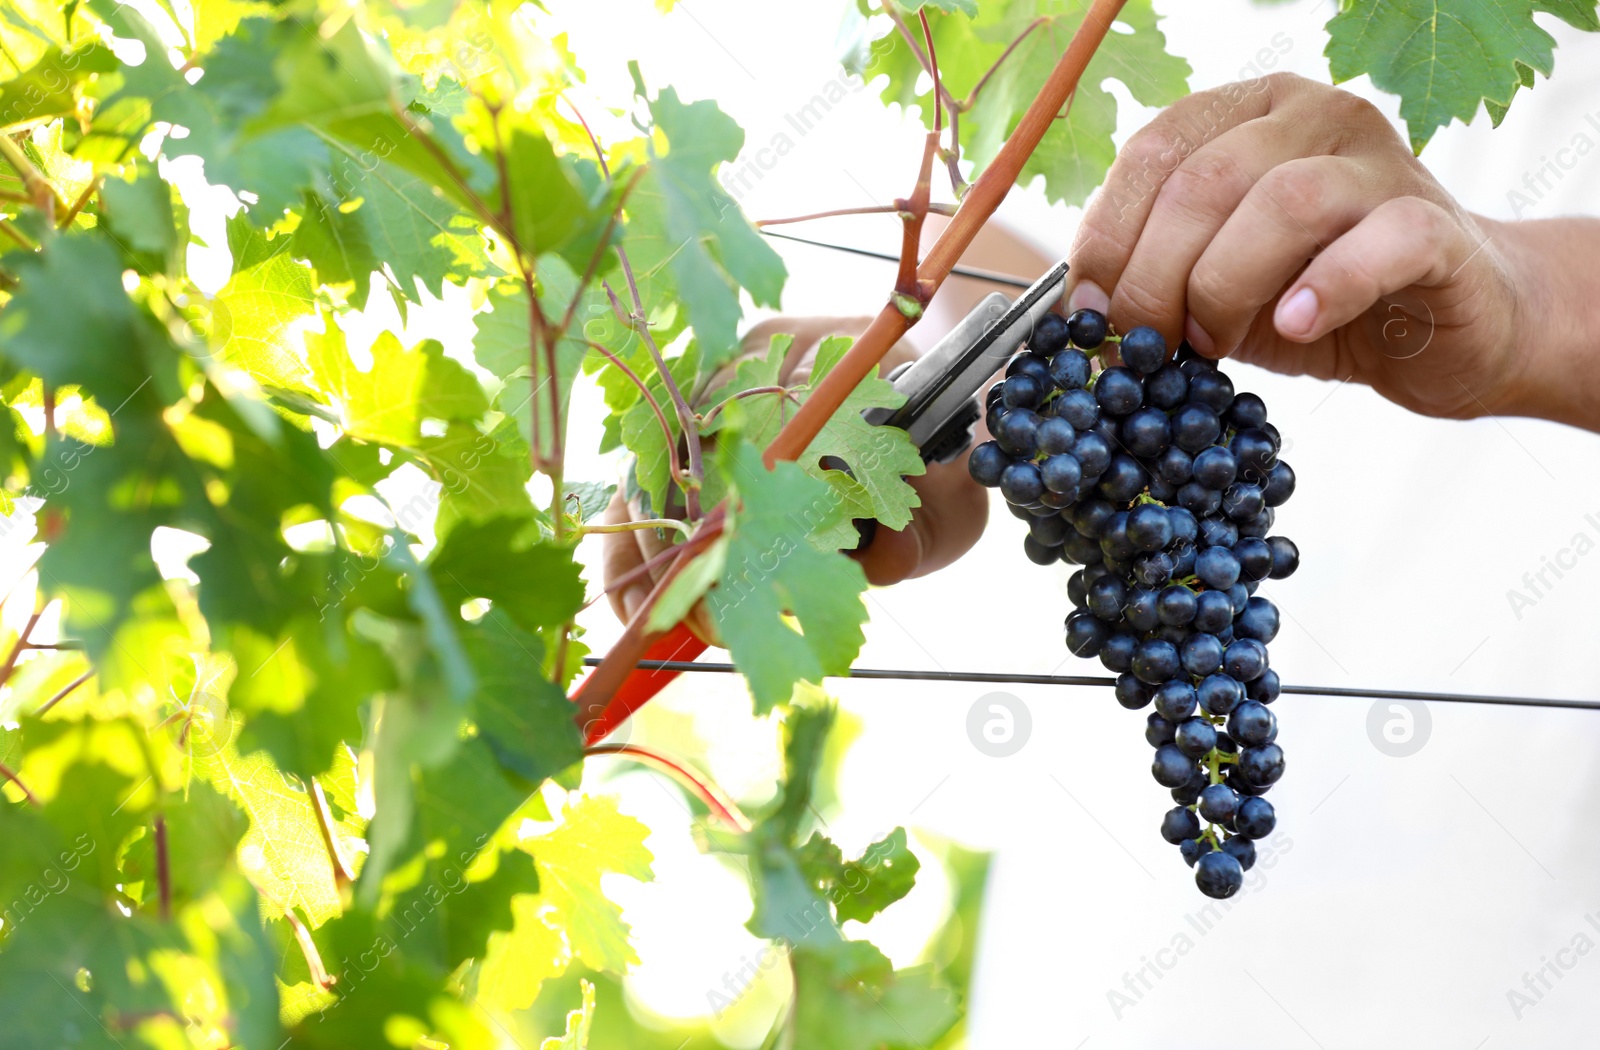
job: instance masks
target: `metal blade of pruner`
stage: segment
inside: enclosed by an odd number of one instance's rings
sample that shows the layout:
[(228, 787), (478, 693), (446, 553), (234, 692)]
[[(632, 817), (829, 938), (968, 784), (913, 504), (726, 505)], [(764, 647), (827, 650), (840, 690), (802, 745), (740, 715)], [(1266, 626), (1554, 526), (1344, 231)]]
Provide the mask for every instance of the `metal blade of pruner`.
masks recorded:
[(899, 409), (873, 408), (862, 413), (869, 423), (905, 429), (927, 462), (947, 462), (963, 454), (972, 441), (974, 424), (984, 415), (976, 394), (1030, 338), (1038, 321), (1060, 301), (1068, 265), (1062, 260), (1013, 301), (1003, 293), (991, 293), (920, 359), (898, 367), (888, 378), (907, 399)]

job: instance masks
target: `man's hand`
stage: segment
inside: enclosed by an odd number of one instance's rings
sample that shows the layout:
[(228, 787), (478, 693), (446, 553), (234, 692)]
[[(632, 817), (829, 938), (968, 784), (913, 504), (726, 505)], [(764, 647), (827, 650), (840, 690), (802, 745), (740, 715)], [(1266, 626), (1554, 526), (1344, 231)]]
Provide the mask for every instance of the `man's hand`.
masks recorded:
[[(1360, 381), (1414, 412), (1460, 418), (1495, 413), (1544, 415), (1594, 427), (1593, 407), (1564, 402), (1550, 315), (1536, 315), (1529, 301), (1561, 283), (1549, 270), (1559, 236), (1545, 223), (1502, 224), (1470, 215), (1437, 183), (1375, 107), (1347, 92), (1282, 73), (1190, 96), (1164, 112), (1126, 144), (1082, 221), (1073, 250), (1069, 306), (1103, 309), (1121, 329), (1151, 324), (1173, 344), (1181, 336), (1207, 357), (1233, 356), (1284, 373)], [(1588, 311), (1568, 302), (1568, 317)]]
[[(923, 501), (909, 526), (899, 533), (880, 527), (869, 547), (855, 553), (872, 584), (883, 585), (926, 574), (952, 562), (978, 541), (988, 518), (988, 493), (969, 478), (964, 458), (948, 464), (930, 464), (927, 474), (909, 479)], [(808, 382), (821, 340), (834, 335), (859, 335), (871, 318), (779, 317), (755, 325), (742, 340), (742, 354), (764, 354), (773, 336), (782, 332), (796, 335), (780, 374), (782, 384), (791, 387)], [(606, 535), (602, 571), (609, 585), (669, 546), (653, 530)], [(665, 570), (665, 563), (657, 571), (609, 594), (613, 609), (624, 622), (632, 617)], [(605, 514), (605, 523), (619, 523), (638, 517), (637, 508), (629, 508), (619, 492)], [(702, 604), (690, 616), (690, 626), (704, 639), (715, 637), (712, 626)], [(880, 366), (884, 374), (915, 355), (903, 342), (892, 349)], [(733, 365), (727, 366), (725, 378), (732, 378)], [(708, 390), (722, 385), (713, 379)]]

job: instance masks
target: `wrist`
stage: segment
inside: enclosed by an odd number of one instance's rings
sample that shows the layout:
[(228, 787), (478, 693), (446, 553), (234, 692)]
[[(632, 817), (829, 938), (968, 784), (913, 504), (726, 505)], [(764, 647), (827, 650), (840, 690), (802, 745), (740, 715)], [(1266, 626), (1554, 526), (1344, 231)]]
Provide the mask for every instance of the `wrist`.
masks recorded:
[(1593, 367), (1600, 338), (1600, 285), (1591, 261), (1600, 253), (1600, 221), (1575, 218), (1512, 222), (1480, 220), (1502, 253), (1511, 294), (1513, 345), (1505, 382), (1492, 405), (1497, 414), (1535, 417), (1600, 431), (1600, 369)]

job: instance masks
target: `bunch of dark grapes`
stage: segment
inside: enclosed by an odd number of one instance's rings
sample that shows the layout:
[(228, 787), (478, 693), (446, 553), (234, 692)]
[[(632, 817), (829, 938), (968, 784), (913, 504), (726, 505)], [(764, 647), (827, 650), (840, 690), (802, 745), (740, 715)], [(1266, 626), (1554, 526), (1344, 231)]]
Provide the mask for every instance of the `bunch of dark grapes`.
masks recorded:
[[(999, 488), (1015, 515), (1028, 523), (1025, 554), (1041, 566), (1060, 560), (1083, 566), (1071, 578), (1067, 590), (1076, 609), (1066, 619), (1066, 645), (1075, 655), (1098, 658), (1116, 677), (1115, 696), (1129, 710), (1150, 707), (1145, 737), (1154, 749), (1153, 775), (1177, 803), (1162, 819), (1161, 833), (1196, 870), (1196, 882), (1207, 896), (1226, 899), (1237, 891), (1256, 858), (1255, 841), (1274, 830), (1275, 809), (1263, 796), (1285, 771), (1272, 704), (1281, 690), (1266, 649), (1281, 625), (1277, 607), (1255, 593), (1261, 580), (1285, 578), (1297, 569), (1299, 552), (1289, 539), (1271, 534), (1277, 509), (1295, 490), (1295, 472), (1278, 458), (1282, 440), (1259, 396), (1240, 392), (1215, 364), (1182, 345), (1171, 362), (1162, 336), (1150, 327), (1133, 328), (1118, 339), (1099, 312), (1079, 310), (1067, 319), (1050, 313), (989, 394), (986, 423), (994, 438), (971, 451), (968, 470), (980, 484)], [(1106, 368), (1095, 360), (1115, 343), (1122, 364)]]

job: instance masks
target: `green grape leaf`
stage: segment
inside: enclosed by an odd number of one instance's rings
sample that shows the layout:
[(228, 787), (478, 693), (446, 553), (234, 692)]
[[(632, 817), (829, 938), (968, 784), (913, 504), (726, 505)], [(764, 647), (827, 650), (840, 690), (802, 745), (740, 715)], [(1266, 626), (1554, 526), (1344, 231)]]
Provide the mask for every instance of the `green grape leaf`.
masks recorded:
[(54, 386), (77, 384), (95, 396), (112, 416), (137, 395), (174, 395), (177, 389), (177, 357), (169, 344), (140, 313), (122, 288), (122, 265), (109, 239), (93, 232), (75, 232), (53, 239), (46, 251), (12, 253), (0, 260), (19, 283), (0, 315), (0, 354)]
[[(865, 578), (859, 566), (841, 554), (819, 551), (808, 538), (812, 530), (835, 523), (840, 510), (829, 488), (794, 465), (781, 463), (770, 471), (763, 466), (759, 450), (742, 442), (724, 441), (716, 460), (726, 484), (738, 491), (739, 507), (731, 513), (725, 569), (707, 603), (721, 635), (746, 678), (759, 713), (789, 699), (795, 684), (847, 671), (863, 640)], [(796, 627), (785, 621), (785, 614), (794, 616)]]
[(540, 1050), (587, 1050), (595, 1009), (595, 988), (588, 980), (579, 980), (582, 998), (580, 1008), (568, 1013), (564, 1036), (546, 1038), (541, 1044)]
[(441, 345), (428, 339), (407, 350), (392, 332), (383, 331), (371, 347), (372, 367), (361, 371), (346, 347), (343, 333), (330, 323), (325, 335), (307, 335), (309, 365), (321, 388), (336, 400), (344, 430), (354, 437), (402, 448), (414, 448), (421, 444), (423, 421), (433, 419), (448, 421), (477, 419), (488, 407), (487, 399), (477, 379), (462, 365), (444, 355)]
[(544, 678), (543, 646), (539, 638), (520, 628), (507, 613), (497, 606), (478, 624), (463, 632), (465, 645), (476, 672), (478, 690), (474, 698), (474, 716), (482, 736), (503, 767), (535, 784), (583, 759), (583, 739), (574, 721), (574, 708), (562, 690)]
[(593, 969), (619, 973), (639, 961), (628, 939), (629, 927), (622, 921), (620, 908), (604, 895), (599, 882), (604, 874), (618, 873), (645, 882), (653, 877), (651, 853), (643, 844), (650, 831), (644, 824), (618, 811), (614, 798), (589, 795), (563, 809), (561, 824), (550, 832), (521, 842), (521, 848), (532, 854), (540, 876), (540, 898), (564, 936), (573, 959)]
[[(652, 512), (667, 509), (672, 482), (669, 438), (654, 410), (641, 397), (621, 418), (621, 436), (623, 444), (635, 455), (634, 474)], [(701, 367), (702, 358), (699, 340), (693, 340), (681, 355), (667, 360), (665, 365), (681, 391), (692, 390)], [(682, 429), (661, 375), (652, 368), (645, 380), (646, 386), (661, 409), (673, 444), (682, 440)]]
[(422, 179), (394, 165), (368, 162), (367, 166), (338, 143), (329, 175), (331, 196), (308, 193), (301, 224), (294, 233), (294, 251), (311, 262), (323, 284), (350, 284), (349, 301), (358, 308), (366, 308), (372, 273), (382, 270), (401, 307), (418, 296), (415, 286), (419, 283), (437, 298), (447, 277), (463, 278), (490, 269), (476, 224)]
[(793, 1028), (797, 1045), (838, 1050), (882, 1050), (889, 1047), (907, 1050), (934, 1045), (960, 1018), (956, 995), (938, 980), (929, 966), (898, 970), (870, 943), (846, 940), (825, 954), (799, 946), (791, 956), (795, 984)]
[(170, 186), (152, 170), (144, 169), (131, 181), (109, 177), (100, 188), (99, 222), (142, 270), (163, 271), (177, 246)]
[(1329, 41), (1325, 51), (1336, 84), (1367, 73), (1378, 88), (1399, 95), (1413, 150), (1420, 152), (1436, 131), (1457, 119), (1469, 124), (1482, 102), (1498, 124), (1519, 86), (1531, 86), (1533, 70), (1550, 77), (1554, 67), (1555, 39), (1532, 19), (1535, 12), (1551, 13), (1576, 28), (1592, 32), (1600, 29), (1594, 0), (1543, 0), (1528, 5), (1504, 0), (1346, 0), (1328, 23)]
[(527, 632), (564, 623), (576, 613), (584, 600), (584, 587), (571, 549), (551, 543), (528, 542), (529, 519), (497, 518), (481, 522), (464, 523), (456, 527), (436, 551), (427, 566), (444, 602), (457, 606), (471, 598), (486, 598)]
[(837, 921), (857, 920), (865, 923), (890, 905), (901, 899), (913, 888), (920, 863), (909, 849), (905, 829), (897, 828), (887, 836), (867, 847), (860, 858), (846, 862), (835, 844), (817, 832), (797, 852), (801, 869), (815, 891), (832, 902)]
[[(202, 780), (191, 783), (183, 796), (169, 799), (163, 809), (169, 858), (178, 858), (178, 862), (170, 865), (170, 890), (172, 905), (180, 908), (204, 898), (225, 875), (237, 871), (236, 850), (247, 829), (247, 820), (236, 804)], [(125, 853), (122, 871), (127, 883), (143, 882), (141, 897), (148, 908), (158, 898), (155, 837), (147, 833), (136, 840)]]
[(649, 104), (657, 129), (669, 143), (668, 153), (655, 157), (626, 204), (629, 225), (623, 242), (635, 271), (653, 277), (642, 292), (648, 310), (657, 299), (674, 291), (682, 303), (709, 365), (726, 360), (738, 348), (737, 326), (742, 314), (738, 289), (745, 288), (758, 305), (777, 306), (787, 273), (781, 259), (744, 217), (733, 199), (715, 179), (716, 167), (734, 161), (743, 146), (744, 132), (710, 100), (684, 104), (670, 87)]
[[(368, 699), (395, 685), (395, 674), (377, 645), (345, 630), (344, 616), (326, 614), (338, 610), (338, 603), (330, 601), (316, 622), (309, 617), (291, 623), (280, 636), (262, 635), (244, 628), (233, 633), (227, 643), (242, 672), (230, 691), (229, 703), (246, 717), (237, 737), (241, 752), (265, 750), (281, 771), (306, 779), (324, 774), (334, 766), (343, 744), (360, 742), (363, 734), (362, 713)], [(369, 571), (365, 565), (352, 559), (348, 564), (350, 573)]]
[(213, 322), (212, 338), (225, 360), (241, 368), (261, 384), (291, 390), (308, 389), (309, 371), (289, 335), (290, 326), (315, 309), (312, 272), (294, 259), (290, 236), (268, 237), (238, 215), (228, 222), (228, 241), (234, 260), (233, 273), (212, 302)]
[(119, 64), (110, 49), (96, 42), (71, 51), (52, 46), (29, 68), (17, 76), (0, 84), (0, 133), (10, 134), (23, 127), (55, 118), (72, 116), (78, 110), (83, 82), (96, 75), (115, 72)]
[[(505, 421), (487, 434), (467, 422), (452, 422), (443, 435), (423, 437), (416, 452), (441, 487), (432, 504), (438, 509), (433, 531), (443, 537), (461, 522), (481, 522), (502, 517), (524, 518), (535, 513), (526, 486), (531, 470), (526, 448)], [(399, 515), (404, 523), (408, 509), (401, 508)], [(420, 499), (427, 503), (427, 497), (413, 497), (413, 503)]]
[[(1011, 43), (1021, 40), (985, 83), (960, 121), (963, 158), (980, 170), (992, 160), (1050, 74), (1087, 11), (1090, 0), (1023, 0), (1011, 4), (985, 4), (974, 18), (944, 17), (932, 22), (943, 84), (957, 99), (966, 99)], [(1080, 205), (1100, 183), (1115, 156), (1116, 101), (1102, 85), (1108, 78), (1121, 82), (1138, 103), (1162, 107), (1187, 94), (1188, 62), (1167, 52), (1165, 38), (1149, 0), (1130, 0), (1117, 15), (1117, 22), (1132, 32), (1110, 31), (1087, 68), (1063, 118), (1056, 120), (1018, 176), (1020, 185), (1042, 175), (1048, 200)], [(925, 123), (931, 126), (933, 115), (931, 88), (920, 88), (921, 64), (907, 44), (892, 27), (871, 45), (871, 59), (863, 73), (870, 80), (883, 73), (888, 78), (881, 95), (886, 102), (920, 103)]]
[(959, 12), (970, 17), (977, 17), (978, 11), (976, 0), (907, 0), (903, 3), (891, 0), (908, 12), (914, 13), (927, 8), (950, 14)]

